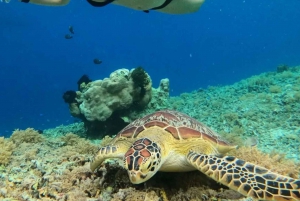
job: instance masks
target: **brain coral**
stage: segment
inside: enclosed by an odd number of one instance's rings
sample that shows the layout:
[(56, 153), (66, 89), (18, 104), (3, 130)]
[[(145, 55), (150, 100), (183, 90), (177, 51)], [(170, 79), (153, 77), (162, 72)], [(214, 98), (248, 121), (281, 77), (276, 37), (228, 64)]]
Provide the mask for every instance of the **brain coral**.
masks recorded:
[[(135, 70), (130, 71), (127, 69), (119, 69), (110, 74), (110, 77), (102, 80), (98, 80), (91, 82), (84, 86), (81, 86), (81, 92), (77, 92), (77, 99), (80, 111), (85, 117), (89, 121), (99, 120), (100, 121), (104, 121), (111, 116), (114, 111), (126, 109), (133, 105), (142, 107), (147, 105), (151, 98), (152, 82), (150, 76), (146, 73), (148, 81), (147, 85), (142, 88), (135, 85), (131, 77), (131, 73)], [(141, 96), (141, 91), (145, 89), (145, 93)], [(76, 116), (75, 114), (72, 115)]]

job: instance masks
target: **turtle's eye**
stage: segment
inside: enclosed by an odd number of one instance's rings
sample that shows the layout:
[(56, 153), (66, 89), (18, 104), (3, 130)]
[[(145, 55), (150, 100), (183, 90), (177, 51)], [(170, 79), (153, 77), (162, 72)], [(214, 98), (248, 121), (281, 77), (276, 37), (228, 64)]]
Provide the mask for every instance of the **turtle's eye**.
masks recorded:
[(149, 172), (152, 166), (152, 164), (151, 160), (148, 159), (150, 158), (145, 158), (142, 164), (140, 164), (140, 168), (141, 172), (145, 173)]
[(149, 169), (150, 169), (150, 168), (152, 164), (153, 163), (149, 163), (148, 167), (146, 168)]

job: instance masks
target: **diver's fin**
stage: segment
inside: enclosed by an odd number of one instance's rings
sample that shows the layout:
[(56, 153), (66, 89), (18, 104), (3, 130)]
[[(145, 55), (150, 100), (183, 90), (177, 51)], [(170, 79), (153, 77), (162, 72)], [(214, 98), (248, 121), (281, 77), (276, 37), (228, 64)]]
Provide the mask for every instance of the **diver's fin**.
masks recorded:
[(156, 10), (161, 9), (169, 5), (172, 1), (173, 0), (165, 0), (165, 1), (162, 5), (149, 9), (152, 10)]
[(115, 0), (106, 0), (103, 2), (96, 2), (92, 0), (87, 0), (88, 3), (95, 7), (102, 7), (107, 5), (113, 2)]

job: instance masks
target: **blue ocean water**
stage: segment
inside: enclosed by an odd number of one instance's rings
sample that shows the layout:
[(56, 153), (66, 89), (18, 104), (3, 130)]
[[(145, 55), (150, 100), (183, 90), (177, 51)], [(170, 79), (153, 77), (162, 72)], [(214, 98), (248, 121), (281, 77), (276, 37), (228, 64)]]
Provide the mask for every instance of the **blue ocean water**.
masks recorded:
[[(109, 76), (110, 72), (120, 68), (133, 68), (139, 66), (143, 66), (153, 79), (154, 88), (158, 86), (160, 79), (169, 77), (171, 85), (171, 95), (177, 95), (210, 85), (223, 85), (230, 84), (258, 73), (275, 70), (277, 65), (284, 64), (291, 66), (300, 64), (300, 11), (300, 0), (294, 0), (263, 1), (257, 0), (207, 0), (198, 12), (186, 15), (171, 15), (155, 12), (145, 13), (114, 5), (109, 5), (102, 8), (91, 7), (85, 0), (74, 0), (68, 6), (60, 7), (46, 7), (22, 3), (15, 0), (11, 0), (10, 4), (0, 3), (0, 27), (1, 31), (0, 50), (0, 64), (2, 83), (2, 93), (0, 97), (0, 136), (10, 135), (13, 129), (32, 127), (38, 129), (42, 129), (70, 123), (74, 120), (69, 113), (67, 104), (63, 103), (62, 94), (67, 90), (77, 90), (76, 81), (84, 74), (89, 75), (91, 79), (101, 79)], [(70, 25), (74, 27), (74, 38), (67, 41), (64, 37)], [(103, 61), (102, 65), (96, 65), (92, 62), (95, 57)]]

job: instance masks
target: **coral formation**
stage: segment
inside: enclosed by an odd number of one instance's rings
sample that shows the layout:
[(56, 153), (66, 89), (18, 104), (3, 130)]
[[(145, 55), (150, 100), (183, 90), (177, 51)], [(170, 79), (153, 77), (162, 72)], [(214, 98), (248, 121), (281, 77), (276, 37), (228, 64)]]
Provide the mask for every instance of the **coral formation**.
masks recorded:
[[(93, 155), (92, 152), (97, 149), (95, 144), (100, 144), (99, 140), (90, 141), (74, 136), (86, 137), (83, 122), (45, 130), (42, 135), (32, 129), (16, 130), (10, 139), (0, 138), (0, 200), (56, 200), (61, 201), (82, 200), (86, 201), (107, 200), (159, 200), (223, 200), (240, 199), (241, 195), (234, 192), (208, 178), (199, 172), (177, 173), (158, 173), (145, 185), (132, 185), (129, 180), (127, 172), (118, 165), (118, 161), (110, 160), (93, 174), (89, 169), (89, 162)], [(158, 109), (172, 108), (189, 114), (212, 128), (234, 143), (238, 143), (241, 147), (235, 152), (230, 153), (242, 159), (258, 164), (279, 173), (299, 179), (300, 143), (299, 137), (300, 133), (299, 109), (300, 105), (300, 67), (291, 67), (281, 73), (273, 72), (265, 73), (252, 77), (229, 86), (215, 87), (210, 87), (206, 89), (198, 89), (191, 93), (185, 93), (177, 97), (169, 97), (168, 81), (162, 81), (159, 89), (152, 89), (152, 98), (144, 111), (135, 111), (129, 114), (118, 114), (128, 122), (145, 115)], [(248, 138), (257, 138), (259, 143), (246, 147), (242, 146)], [(87, 84), (81, 84), (80, 96), (87, 91), (95, 81)], [(273, 94), (270, 90), (270, 86), (277, 86), (282, 89)], [(108, 144), (112, 138), (108, 137), (102, 141), (102, 145)], [(128, 79), (129, 73), (123, 76)], [(284, 151), (284, 156), (279, 151)], [(116, 134), (115, 130), (110, 134)], [(278, 153), (273, 152), (278, 149)], [(75, 106), (79, 109), (79, 105)]]
[[(97, 148), (94, 144), (71, 133), (59, 138), (45, 137), (44, 142), (31, 143), (29, 147), (27, 142), (23, 142), (15, 148), (10, 139), (5, 140), (4, 144), (8, 143), (13, 152), (5, 168), (0, 168), (0, 200), (49, 200), (65, 201), (82, 200), (86, 201), (107, 200), (119, 201), (146, 200), (152, 201), (157, 200), (215, 200), (220, 199), (225, 200), (239, 199), (243, 197), (239, 194), (217, 183), (200, 172), (196, 171), (183, 173), (168, 173), (160, 172), (147, 182), (147, 185), (142, 184), (136, 185), (131, 184), (126, 171), (119, 165), (119, 161), (110, 160), (102, 166), (94, 173), (90, 172), (89, 163), (92, 153)], [(291, 176), (296, 176), (296, 170), (300, 170), (298, 165), (290, 161), (281, 160), (281, 156), (271, 155), (266, 155), (255, 149), (238, 150), (235, 154), (241, 158), (255, 162), (261, 165)], [(103, 145), (111, 140), (109, 136), (103, 143)], [(93, 147), (93, 151), (84, 147)], [(291, 167), (294, 172), (289, 172)]]
[[(117, 132), (127, 125), (129, 120), (136, 116), (130, 114), (133, 113), (149, 112), (149, 108), (153, 108), (155, 110), (162, 105), (166, 106), (166, 100), (169, 96), (169, 80), (167, 79), (162, 80), (159, 88), (157, 89), (152, 88), (152, 82), (150, 77), (142, 67), (139, 67), (130, 71), (127, 69), (120, 69), (111, 73), (109, 77), (102, 80), (91, 81), (85, 74), (78, 82), (80, 90), (76, 92), (72, 91), (67, 91), (63, 97), (66, 103), (69, 103), (69, 110), (72, 116), (80, 118), (84, 123), (87, 133), (90, 138), (95, 138), (110, 134)], [(153, 101), (151, 101), (153, 96), (155, 97)], [(152, 104), (148, 107), (149, 102)], [(131, 115), (133, 117), (126, 118)]]
[[(73, 145), (65, 145), (56, 139), (46, 138), (46, 142), (37, 142), (29, 147), (26, 142), (22, 142), (18, 147), (16, 147), (8, 168), (7, 170), (0, 169), (0, 199), (3, 200), (4, 198), (12, 200), (35, 200), (39, 199), (48, 200), (87, 200), (87, 191), (96, 192), (99, 187), (98, 179), (91, 181), (91, 173), (88, 166), (88, 158), (86, 155), (78, 153), (86, 153), (90, 151), (84, 151), (85, 147), (78, 147), (82, 139), (72, 140)], [(95, 146), (86, 141), (85, 145)], [(27, 153), (32, 153), (33, 155), (29, 158)], [(68, 136), (67, 139), (73, 138)]]
[(74, 123), (66, 125), (61, 125), (54, 128), (51, 128), (43, 130), (43, 135), (49, 137), (54, 137), (52, 138), (60, 137), (67, 134), (68, 133), (73, 133), (81, 137), (86, 137), (85, 129), (84, 127), (84, 123), (80, 122), (81, 123)]
[(286, 160), (285, 154), (280, 153), (274, 150), (271, 154), (266, 154), (258, 150), (257, 147), (249, 147), (243, 146), (238, 149), (231, 152), (231, 154), (232, 154), (239, 158), (252, 163), (257, 164), (280, 174), (288, 176), (294, 178), (298, 178), (300, 171), (299, 164), (296, 163), (290, 160)]
[(9, 163), (14, 147), (15, 149), (15, 144), (13, 142), (9, 141), (3, 137), (0, 137), (0, 165), (6, 165)]
[(84, 88), (84, 86), (93, 81), (86, 75), (84, 75), (77, 81), (78, 89), (80, 92), (81, 88)]
[(80, 90), (76, 92), (72, 91), (67, 91), (63, 97), (66, 103), (69, 103), (69, 108), (72, 115), (74, 116), (90, 122), (97, 121), (101, 121), (103, 122), (110, 118), (116, 112), (136, 107), (142, 108), (146, 106), (151, 99), (152, 93), (152, 82), (150, 76), (140, 67), (139, 67), (130, 71), (127, 69), (120, 69), (111, 73), (109, 78), (105, 78), (101, 80), (92, 81), (85, 75), (80, 78), (78, 82), (79, 88)]
[[(177, 110), (188, 114), (212, 128), (223, 135), (223, 137), (234, 141), (238, 140), (238, 145), (243, 145), (243, 141), (250, 137), (256, 137), (259, 141), (257, 148), (269, 154), (273, 150), (281, 150), (289, 157), (300, 162), (300, 150), (297, 148), (300, 147), (300, 142), (293, 138), (287, 136), (300, 135), (300, 124), (298, 112), (300, 107), (300, 103), (297, 97), (300, 92), (299, 82), (300, 78), (300, 66), (297, 67), (291, 67), (286, 71), (280, 73), (272, 72), (263, 73), (243, 80), (232, 85), (216, 87), (210, 87), (206, 89), (197, 90), (190, 93), (181, 94), (179, 97), (172, 97), (168, 100), (169, 108)], [(274, 91), (270, 90), (270, 86), (277, 86)], [(282, 147), (285, 147), (283, 151)]]
[[(106, 78), (102, 80), (97, 80), (89, 83), (83, 91), (78, 93), (77, 102), (78, 100), (80, 111), (88, 121), (104, 121), (108, 119), (115, 111), (127, 109), (132, 106), (133, 103), (140, 106), (144, 106), (147, 105), (151, 98), (151, 80), (149, 76), (146, 72), (141, 73), (140, 69), (138, 75), (142, 74), (142, 80), (147, 79), (140, 84), (148, 83), (143, 88), (143, 96), (141, 96), (141, 86), (136, 86), (132, 78), (129, 70), (125, 69), (120, 69), (110, 74), (110, 78)], [(134, 70), (131, 72), (135, 72)]]
[(76, 97), (77, 95), (75, 91), (69, 90), (70, 91), (66, 91), (63, 95), (63, 98), (65, 103), (70, 103), (68, 104), (76, 103)]
[(18, 146), (19, 145), (22, 143), (35, 143), (42, 142), (44, 139), (42, 135), (37, 131), (32, 128), (28, 128), (25, 130), (20, 130), (18, 129), (13, 132), (10, 139)]
[(282, 64), (278, 66), (277, 67), (277, 73), (281, 73), (290, 69), (289, 68), (286, 64)]
[(269, 91), (272, 93), (280, 93), (281, 91), (281, 87), (274, 85), (273, 85), (269, 87)]
[[(140, 96), (143, 97), (146, 93), (147, 88), (149, 88), (149, 83), (152, 81), (149, 78), (149, 77), (145, 70), (141, 67), (138, 67), (131, 72), (131, 77), (135, 88), (139, 88), (140, 90)], [(151, 85), (150, 86), (151, 88)]]
[(86, 140), (84, 138), (80, 138), (79, 136), (72, 133), (69, 133), (61, 137), (60, 138), (61, 142), (65, 143), (63, 144), (69, 146), (73, 146), (77, 147), (78, 153), (81, 154), (92, 154), (96, 153), (97, 149), (98, 149), (97, 146), (90, 143)]
[(131, 122), (136, 119), (142, 117), (146, 115), (154, 112), (158, 110), (168, 109), (170, 107), (169, 100), (169, 90), (170, 92), (169, 83), (169, 79), (166, 78), (161, 80), (158, 88), (152, 88), (152, 96), (151, 100), (146, 107), (143, 108), (143, 110), (132, 110), (124, 115), (122, 115), (122, 119), (123, 118), (125, 122)]

